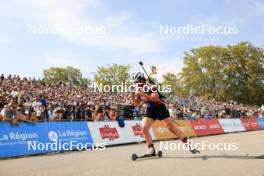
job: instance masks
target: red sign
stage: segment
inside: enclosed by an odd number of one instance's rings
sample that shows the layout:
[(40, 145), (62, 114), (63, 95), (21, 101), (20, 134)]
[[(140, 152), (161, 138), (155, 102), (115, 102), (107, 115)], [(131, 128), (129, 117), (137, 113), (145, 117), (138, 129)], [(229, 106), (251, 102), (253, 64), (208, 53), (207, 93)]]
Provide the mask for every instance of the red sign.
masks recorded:
[(216, 119), (207, 120), (203, 119), (199, 119), (201, 120), (190, 120), (190, 122), (193, 128), (195, 133), (197, 136), (201, 136), (213, 134), (219, 134), (224, 133), (224, 132), (218, 120)]
[(143, 132), (141, 126), (138, 124), (136, 124), (132, 126), (132, 129), (135, 136), (143, 136)]
[(246, 130), (246, 131), (255, 130), (259, 129), (260, 127), (258, 123), (255, 118), (242, 118), (240, 119)]
[(118, 132), (116, 128), (111, 128), (107, 125), (106, 124), (103, 128), (99, 128), (99, 129), (101, 136), (102, 139), (106, 139), (113, 140), (119, 138), (119, 136)]

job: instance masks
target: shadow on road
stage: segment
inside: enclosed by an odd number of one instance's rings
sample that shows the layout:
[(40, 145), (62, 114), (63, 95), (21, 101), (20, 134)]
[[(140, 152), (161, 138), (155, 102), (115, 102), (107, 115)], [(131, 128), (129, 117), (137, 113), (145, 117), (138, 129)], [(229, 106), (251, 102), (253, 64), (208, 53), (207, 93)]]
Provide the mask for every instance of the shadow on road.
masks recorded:
[(203, 155), (201, 156), (185, 157), (168, 157), (164, 156), (163, 158), (170, 158), (185, 159), (190, 159), (188, 158), (195, 159), (203, 159), (203, 158), (205, 159), (214, 158), (235, 159), (264, 159), (264, 155), (255, 156), (243, 155)]
[(230, 159), (246, 159), (244, 160), (249, 159), (249, 160), (256, 159), (264, 159), (264, 155), (255, 156), (243, 155), (199, 155), (201, 156), (185, 157), (180, 157), (174, 156), (176, 157), (168, 156), (164, 156), (161, 158), (156, 157), (146, 158), (142, 158), (137, 161), (141, 161), (151, 159), (201, 159), (206, 160), (211, 158), (211, 159), (215, 158)]

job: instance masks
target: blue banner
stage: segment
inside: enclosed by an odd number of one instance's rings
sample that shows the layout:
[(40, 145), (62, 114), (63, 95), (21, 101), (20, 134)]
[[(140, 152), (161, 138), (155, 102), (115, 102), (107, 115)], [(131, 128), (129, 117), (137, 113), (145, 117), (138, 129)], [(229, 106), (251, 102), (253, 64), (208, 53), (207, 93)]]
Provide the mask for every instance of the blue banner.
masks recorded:
[(19, 126), (14, 126), (9, 123), (0, 123), (0, 157), (7, 157), (23, 155), (49, 152), (65, 150), (69, 150), (87, 148), (91, 148), (93, 144), (92, 138), (86, 122), (52, 122), (48, 123), (37, 123), (33, 124), (23, 123), (19, 124)]
[(257, 122), (259, 123), (260, 127), (260, 128), (264, 128), (264, 118), (257, 118)]

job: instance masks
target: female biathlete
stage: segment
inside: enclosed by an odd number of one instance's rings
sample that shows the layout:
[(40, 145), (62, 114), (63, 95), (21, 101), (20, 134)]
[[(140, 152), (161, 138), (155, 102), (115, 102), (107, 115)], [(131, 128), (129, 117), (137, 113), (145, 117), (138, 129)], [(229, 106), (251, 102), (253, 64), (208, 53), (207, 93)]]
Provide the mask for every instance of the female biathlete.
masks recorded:
[(139, 72), (134, 76), (134, 80), (135, 84), (136, 84), (137, 90), (131, 97), (133, 102), (135, 106), (139, 106), (142, 103), (146, 103), (147, 107), (145, 115), (143, 119), (142, 120), (142, 128), (145, 139), (148, 146), (148, 149), (144, 156), (154, 156), (156, 155), (154, 146), (149, 131), (151, 127), (155, 120), (161, 120), (171, 132), (181, 139), (183, 143), (185, 143), (190, 151), (194, 154), (200, 151), (197, 150), (192, 148), (190, 142), (189, 144), (188, 139), (180, 129), (173, 123), (168, 110), (167, 109), (165, 105), (160, 98), (159, 95), (158, 91), (154, 89), (155, 90), (149, 88), (149, 90), (143, 90), (146, 84), (147, 84), (147, 80), (144, 75), (143, 73)]

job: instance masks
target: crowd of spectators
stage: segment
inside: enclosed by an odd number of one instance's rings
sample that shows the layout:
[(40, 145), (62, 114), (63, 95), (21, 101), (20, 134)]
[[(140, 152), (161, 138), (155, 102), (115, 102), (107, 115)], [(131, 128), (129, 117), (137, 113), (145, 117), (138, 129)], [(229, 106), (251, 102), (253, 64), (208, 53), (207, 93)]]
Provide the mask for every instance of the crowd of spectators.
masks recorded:
[(34, 78), (21, 78), (20, 76), (10, 75), (6, 77), (2, 74), (0, 77), (0, 103), (1, 119), (5, 121), (23, 121), (31, 122), (40, 121), (69, 121), (88, 120), (92, 121), (103, 120), (114, 120), (116, 117), (116, 109), (118, 103), (129, 103), (128, 93), (113, 93), (95, 92), (86, 86), (76, 86), (69, 84), (65, 84), (61, 83), (55, 86), (51, 85), (46, 85), (43, 80), (37, 80)]
[[(95, 92), (87, 86), (73, 86), (75, 85), (61, 83), (55, 86), (53, 85), (47, 85), (42, 79), (28, 78), (22, 78), (16, 75), (10, 75), (6, 76), (2, 74), (0, 77), (0, 120), (4, 121), (8, 121), (15, 125), (22, 121), (32, 123), (39, 121), (85, 121), (116, 120), (117, 116), (117, 104), (131, 104), (129, 93), (121, 93)], [(260, 107), (250, 107), (241, 105), (234, 102), (223, 103), (210, 100), (204, 100), (197, 98), (190, 98), (175, 97), (166, 102), (171, 115), (175, 119), (196, 119), (203, 118), (207, 119), (214, 118), (255, 117), (264, 117), (264, 106)], [(133, 111), (133, 118), (137, 119), (142, 117), (146, 108), (143, 104), (141, 107), (135, 107)]]
[(238, 103), (234, 101), (226, 102), (219, 102), (212, 100), (206, 100), (196, 97), (183, 98), (181, 97), (174, 97), (173, 101), (169, 103), (169, 110), (172, 117), (178, 119), (198, 119), (203, 118), (205, 119), (218, 118), (260, 118), (264, 117), (264, 106), (262, 105), (261, 107), (255, 106), (246, 106)]

